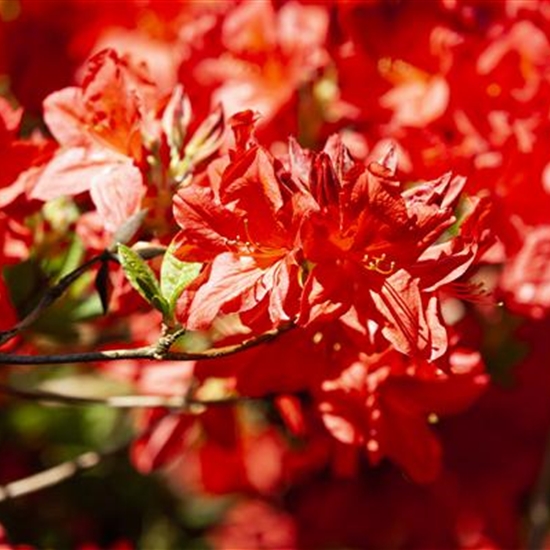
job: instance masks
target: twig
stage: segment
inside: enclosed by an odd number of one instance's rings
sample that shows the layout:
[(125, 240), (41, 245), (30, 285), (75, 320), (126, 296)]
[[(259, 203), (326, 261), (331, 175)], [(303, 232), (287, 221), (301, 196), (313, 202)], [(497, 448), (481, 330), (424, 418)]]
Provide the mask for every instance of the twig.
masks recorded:
[(204, 400), (182, 396), (136, 395), (124, 395), (100, 397), (80, 396), (64, 394), (42, 390), (18, 388), (10, 385), (0, 384), (0, 393), (13, 397), (23, 399), (63, 405), (101, 405), (119, 409), (159, 407), (186, 410), (193, 406), (227, 406), (246, 401), (268, 399), (263, 397), (252, 398), (247, 396), (236, 396), (225, 398)]
[[(0, 345), (1, 345), (12, 339), (24, 329), (28, 327), (38, 319), (42, 312), (60, 298), (69, 287), (79, 278), (92, 267), (98, 263), (109, 261), (117, 262), (118, 258), (114, 252), (106, 250), (92, 258), (61, 278), (55, 285), (47, 289), (35, 307), (11, 329), (0, 332)], [(137, 250), (137, 253), (146, 259), (150, 259), (162, 254), (166, 251), (163, 247), (156, 247)]]
[(280, 334), (294, 325), (287, 325), (251, 338), (237, 344), (214, 348), (200, 352), (172, 352), (156, 344), (139, 348), (107, 350), (103, 351), (45, 355), (30, 355), (0, 354), (0, 364), (9, 365), (44, 365), (114, 361), (124, 359), (133, 359), (157, 361), (161, 360), (176, 361), (208, 360), (231, 355), (273, 340)]
[(63, 295), (63, 294), (76, 280), (97, 263), (107, 260), (105, 252), (92, 258), (77, 268), (60, 279), (57, 284), (48, 288), (36, 306), (10, 330), (0, 332), (0, 345), (12, 339), (20, 332), (35, 322), (42, 312)]
[(55, 485), (63, 481), (72, 477), (78, 473), (94, 467), (100, 463), (103, 458), (113, 455), (120, 451), (127, 446), (127, 443), (122, 446), (104, 451), (90, 451), (82, 454), (72, 459), (40, 472), (19, 480), (0, 486), (0, 502), (15, 498), (42, 490)]
[(534, 487), (528, 512), (527, 550), (542, 550), (545, 546), (546, 535), (548, 531), (550, 520), (550, 509), (549, 505), (550, 489), (550, 433), (546, 444), (538, 479)]
[[(188, 399), (176, 396), (170, 397), (138, 395), (130, 396), (118, 396), (103, 398), (98, 398), (70, 396), (37, 390), (21, 390), (7, 386), (1, 385), (0, 390), (11, 395), (27, 399), (34, 399), (38, 398), (65, 404), (85, 405), (90, 404), (104, 404), (112, 407), (125, 408), (161, 406), (166, 407), (187, 407), (191, 405), (214, 406), (225, 406), (245, 401), (266, 399), (270, 397), (232, 397), (215, 400), (200, 400), (192, 398)], [(128, 441), (122, 445), (101, 451), (88, 451), (72, 459), (32, 475), (4, 485), (0, 485), (0, 503), (9, 500), (36, 492), (58, 484), (85, 470), (95, 467), (105, 458), (116, 454), (128, 446)]]

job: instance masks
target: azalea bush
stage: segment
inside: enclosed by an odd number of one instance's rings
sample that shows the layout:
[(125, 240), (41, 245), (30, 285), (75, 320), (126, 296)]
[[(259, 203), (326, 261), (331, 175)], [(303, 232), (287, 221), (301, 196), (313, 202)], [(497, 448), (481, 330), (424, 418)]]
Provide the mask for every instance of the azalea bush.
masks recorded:
[(77, 0), (6, 0), (0, 3), (0, 383), (2, 452), (0, 456), (0, 546), (7, 548), (490, 548), (546, 548), (549, 523), (550, 469), (550, 213), (550, 3), (545, 0), (324, 1), (268, 0), (170, 2), (129, 0), (108, 5)]

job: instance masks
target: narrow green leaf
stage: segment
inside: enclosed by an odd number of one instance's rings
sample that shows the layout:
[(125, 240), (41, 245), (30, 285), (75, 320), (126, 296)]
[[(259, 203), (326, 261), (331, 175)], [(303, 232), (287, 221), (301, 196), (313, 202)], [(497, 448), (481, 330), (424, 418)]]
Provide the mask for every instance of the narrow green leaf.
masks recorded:
[(194, 262), (184, 262), (176, 258), (173, 253), (173, 247), (170, 245), (164, 256), (161, 268), (161, 282), (160, 286), (162, 295), (167, 302), (170, 315), (172, 314), (177, 300), (185, 288), (197, 277), (203, 264)]
[(144, 260), (134, 251), (130, 248), (122, 244), (118, 244), (118, 254), (120, 263), (129, 282), (147, 302), (165, 315), (168, 314), (168, 304), (161, 294), (159, 285), (154, 273)]

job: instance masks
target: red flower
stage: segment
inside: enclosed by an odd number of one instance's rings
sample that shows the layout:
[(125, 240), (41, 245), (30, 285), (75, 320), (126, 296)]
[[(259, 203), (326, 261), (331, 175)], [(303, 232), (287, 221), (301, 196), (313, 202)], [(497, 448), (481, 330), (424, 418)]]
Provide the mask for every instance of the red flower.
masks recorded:
[(16, 262), (20, 261), (27, 256), (29, 245), (32, 239), (30, 230), (24, 224), (25, 217), (37, 210), (38, 204), (28, 202), (25, 196), (28, 180), (26, 175), (34, 170), (33, 165), (39, 164), (50, 157), (53, 146), (51, 142), (40, 139), (26, 140), (18, 139), (18, 135), (21, 118), (23, 113), (21, 109), (13, 109), (6, 100), (0, 97), (0, 164), (2, 168), (0, 175), (0, 264)]
[(206, 329), (218, 314), (240, 313), (247, 324), (264, 322), (273, 326), (292, 319), (299, 309), (299, 324), (306, 325), (315, 320), (335, 319), (352, 309), (363, 326), (370, 320), (381, 326), (384, 336), (402, 353), (435, 359), (446, 351), (446, 332), (440, 316), (437, 289), (461, 276), (473, 261), (476, 252), (475, 235), (471, 230), (466, 237), (443, 235), (456, 221), (454, 211), (465, 179), (447, 174), (436, 180), (416, 185), (408, 189), (394, 179), (392, 151), (381, 164), (373, 163), (367, 167), (353, 161), (337, 137), (330, 140), (322, 153), (316, 154), (303, 150), (291, 140), (288, 159), (277, 160), (257, 145), (246, 145), (248, 138), (242, 131), (242, 120), (234, 120), (239, 146), (229, 164), (211, 166), (209, 176), (180, 191), (175, 202), (175, 216), (182, 229), (177, 238), (179, 256), (185, 260), (206, 262), (206, 270), (183, 295), (179, 305), (179, 320), (189, 328)]
[(244, 109), (252, 109), (261, 112), (264, 122), (269, 122), (293, 97), (303, 84), (313, 79), (318, 69), (327, 63), (328, 57), (323, 46), (327, 35), (329, 19), (326, 9), (320, 6), (303, 6), (296, 2), (287, 2), (276, 12), (271, 2), (259, 2), (248, 0), (238, 5), (226, 15), (221, 30), (223, 53), (216, 58), (208, 58), (201, 61), (195, 69), (196, 80), (201, 84), (215, 86), (212, 95), (214, 102), (221, 102), (230, 116)]
[(151, 102), (156, 88), (144, 74), (136, 72), (126, 60), (119, 58), (113, 50), (104, 50), (90, 60), (82, 87), (70, 87), (54, 93), (46, 98), (44, 106), (44, 117), (48, 127), (62, 147), (38, 176), (30, 196), (40, 200), (47, 200), (63, 195), (74, 195), (89, 190), (107, 229), (112, 232), (128, 217), (138, 211), (145, 192), (145, 187), (138, 165), (142, 162), (145, 121), (142, 114)]
[[(205, 271), (184, 293), (179, 301), (178, 314), (180, 321), (191, 329), (207, 329), (218, 314), (240, 313), (253, 322), (267, 318), (270, 324), (277, 325), (290, 319), (297, 313), (299, 286), (299, 260), (296, 241), (300, 221), (301, 203), (308, 198), (296, 183), (285, 175), (280, 164), (264, 149), (255, 144), (235, 155), (235, 160), (212, 163), (205, 176), (179, 191), (174, 201), (175, 217), (182, 230), (175, 239), (178, 245), (177, 255), (183, 260), (208, 262)], [(236, 120), (236, 131), (240, 132), (240, 122)]]
[(525, 228), (521, 231), (522, 245), (520, 249), (515, 251), (510, 260), (505, 266), (500, 283), (501, 289), (510, 308), (524, 315), (528, 315), (534, 318), (542, 318), (550, 313), (550, 226), (545, 225), (532, 228)]
[(208, 538), (214, 547), (219, 550), (232, 550), (238, 548), (283, 548), (289, 550), (298, 548), (296, 528), (292, 516), (259, 500), (245, 500), (237, 503), (228, 513), (221, 523), (213, 529)]
[(421, 482), (432, 481), (438, 476), (441, 464), (441, 449), (438, 440), (429, 428), (429, 421), (437, 421), (439, 415), (455, 413), (467, 408), (476, 400), (487, 385), (488, 380), (483, 371), (480, 355), (475, 352), (457, 349), (450, 353), (450, 372), (446, 373), (435, 364), (426, 362), (411, 363), (403, 356), (389, 349), (382, 353), (370, 356), (362, 354), (334, 380), (326, 380), (322, 387), (320, 410), (326, 425), (333, 436), (345, 443), (359, 445), (365, 448), (372, 463), (377, 464), (385, 455), (401, 466), (414, 481)]
[(402, 183), (394, 179), (395, 160), (391, 151), (381, 164), (373, 163), (366, 167), (341, 161), (347, 155), (342, 145), (338, 144), (317, 156), (312, 163), (309, 184), (318, 206), (308, 214), (301, 231), (303, 252), (310, 269), (304, 290), (300, 321), (303, 325), (316, 319), (334, 318), (353, 308), (362, 324), (372, 319), (380, 325), (386, 338), (401, 352), (411, 355), (419, 354), (434, 360), (446, 351), (446, 332), (441, 320), (436, 289), (463, 274), (474, 259), (475, 244), (450, 237), (441, 242), (445, 233), (456, 221), (454, 210), (465, 182), (463, 178), (447, 174), (434, 181), (425, 182), (406, 189)]
[(50, 130), (61, 146), (52, 159), (30, 178), (33, 182), (29, 197), (46, 201), (62, 195), (75, 195), (88, 191), (104, 229), (111, 236), (129, 217), (148, 207), (150, 227), (156, 235), (163, 235), (172, 229), (170, 212), (173, 190), (204, 161), (212, 156), (220, 146), (224, 130), (223, 113), (218, 108), (190, 135), (191, 108), (181, 86), (177, 86), (170, 97), (162, 96), (157, 86), (150, 78), (144, 66), (137, 64), (127, 57), (120, 57), (111, 49), (96, 54), (88, 63), (82, 86), (66, 88), (47, 97), (44, 104), (44, 119)]

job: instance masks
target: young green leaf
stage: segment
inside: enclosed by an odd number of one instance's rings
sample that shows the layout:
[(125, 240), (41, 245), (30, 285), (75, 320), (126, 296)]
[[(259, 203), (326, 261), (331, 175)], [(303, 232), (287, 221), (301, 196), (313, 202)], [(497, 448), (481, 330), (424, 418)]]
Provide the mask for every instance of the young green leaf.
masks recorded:
[(132, 249), (122, 244), (118, 244), (118, 254), (120, 263), (129, 282), (147, 302), (165, 315), (169, 313), (168, 304), (161, 294), (159, 285), (154, 273), (144, 260)]
[(176, 258), (172, 252), (173, 248), (169, 247), (164, 256), (161, 268), (161, 284), (160, 282), (161, 293), (168, 305), (168, 310), (171, 315), (177, 300), (184, 289), (197, 277), (203, 264), (194, 262), (184, 262)]

